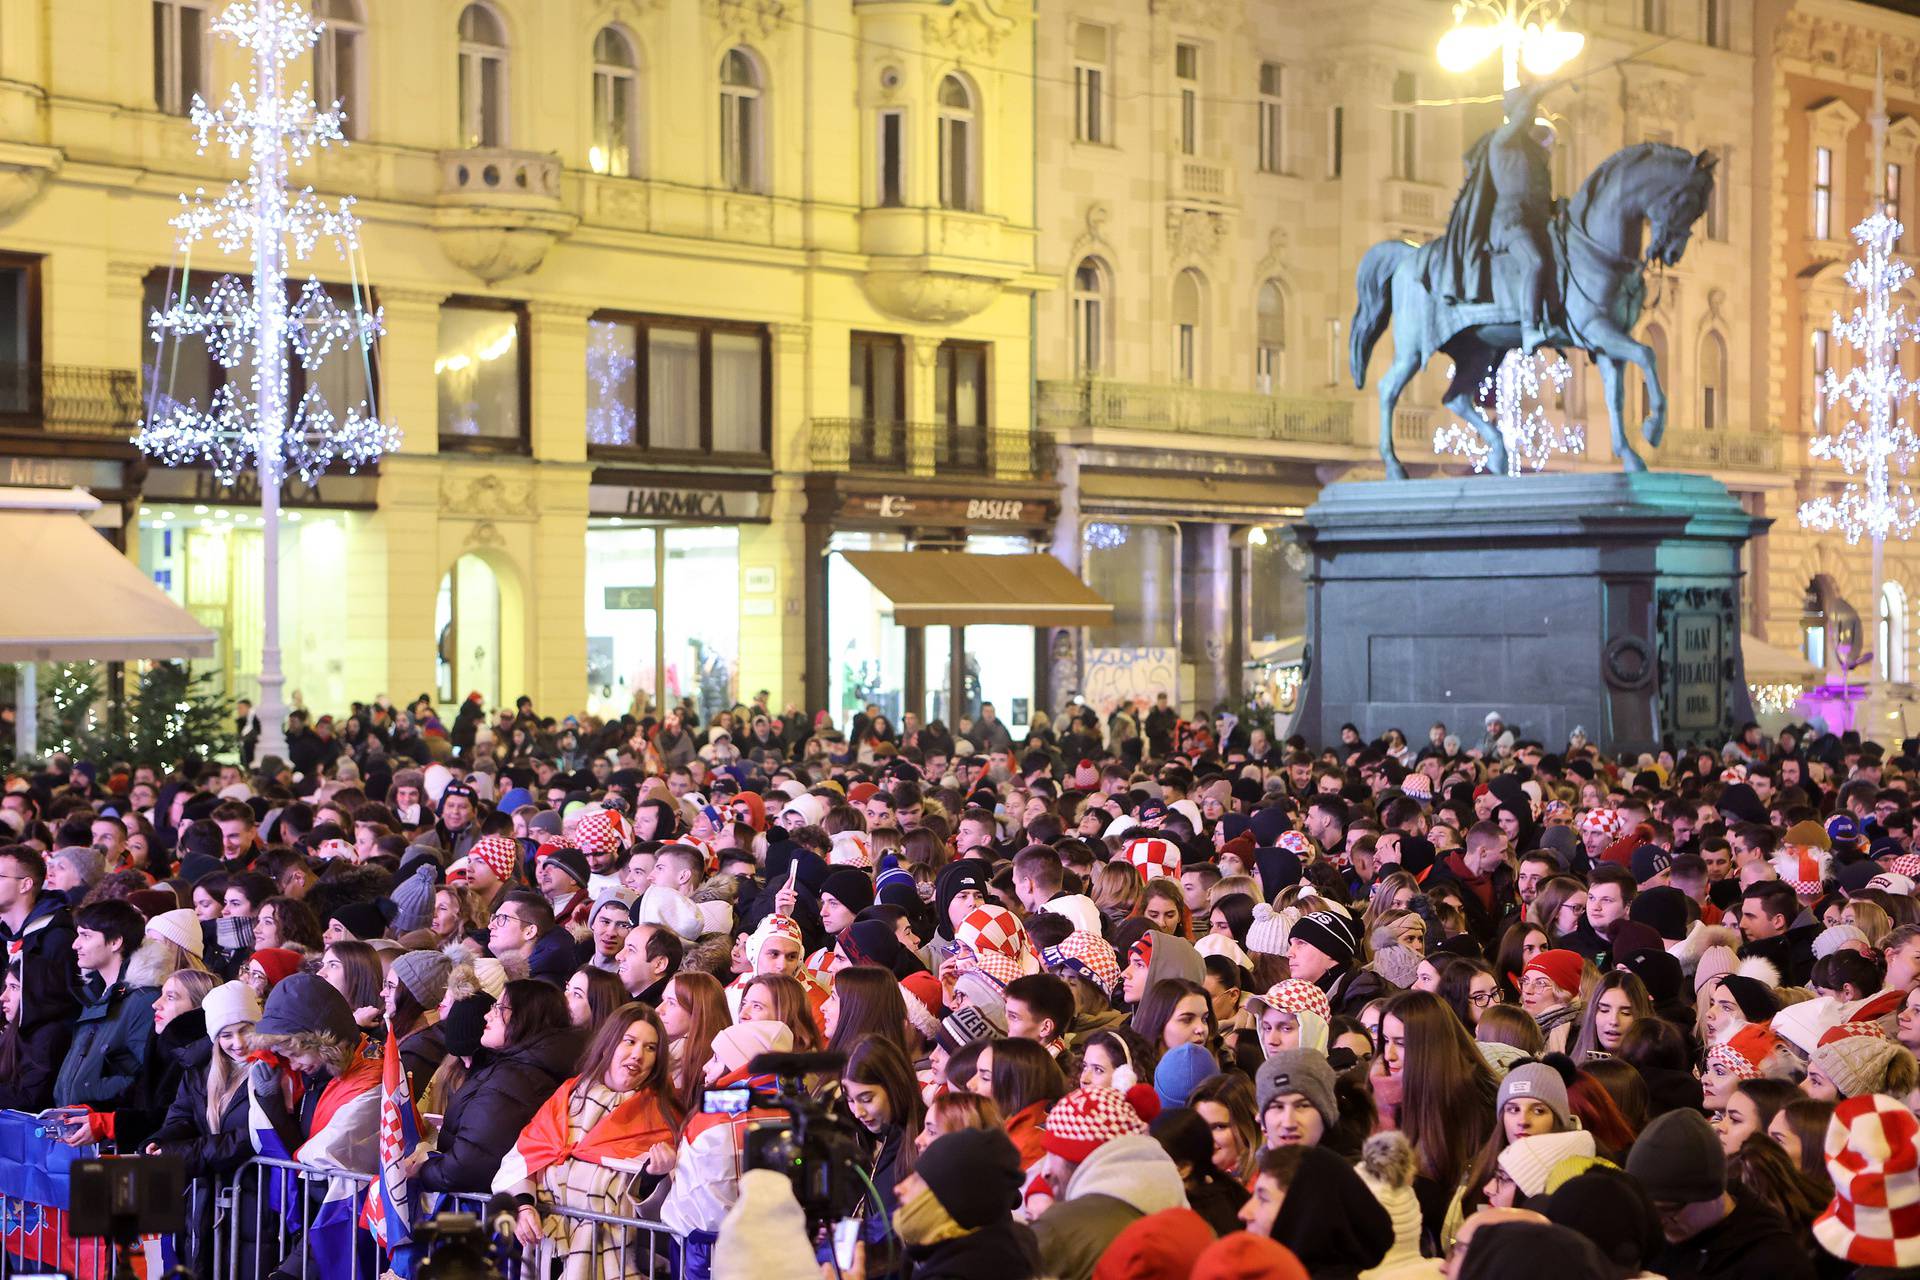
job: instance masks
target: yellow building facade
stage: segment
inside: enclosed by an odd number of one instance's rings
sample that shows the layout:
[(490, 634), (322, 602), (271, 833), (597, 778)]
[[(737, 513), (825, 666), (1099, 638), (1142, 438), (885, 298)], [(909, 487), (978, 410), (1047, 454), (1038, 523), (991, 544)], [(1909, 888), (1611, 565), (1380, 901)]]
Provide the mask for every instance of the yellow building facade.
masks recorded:
[[(836, 558), (843, 549), (966, 545), (984, 537), (1015, 550), (1046, 538), (1058, 506), (1028, 433), (1035, 248), (1031, 13), (1022, 0), (837, 0), (316, 0), (328, 31), (300, 73), (348, 111), (351, 142), (296, 174), (325, 195), (355, 195), (363, 221), (365, 280), (386, 324), (371, 374), (383, 414), (404, 432), (403, 447), (370, 472), (289, 485), (280, 564), (288, 693), (321, 712), (380, 694), (454, 701), (477, 689), (491, 707), (528, 694), (545, 713), (617, 713), (690, 697), (704, 714), (767, 689), (777, 705), (905, 697), (905, 651), (926, 655)], [(191, 349), (157, 354), (143, 319), (163, 298), (246, 264), (205, 253), (183, 263), (168, 223), (182, 191), (221, 185), (237, 172), (223, 155), (198, 156), (184, 111), (196, 91), (216, 98), (245, 73), (238, 49), (213, 34), (213, 0), (43, 0), (0, 13), (0, 353), (0, 482), (81, 484), (107, 500), (102, 523), (157, 581), (222, 635), (217, 667), (234, 695), (251, 694), (258, 668), (261, 537), (253, 484), (220, 485), (209, 471), (150, 467), (124, 441), (151, 397), (210, 393), (227, 375)], [(849, 673), (843, 653), (877, 644), (902, 653), (891, 671)], [(313, 268), (332, 290), (355, 282), (323, 253)], [(321, 368), (311, 385), (353, 389), (355, 371)]]

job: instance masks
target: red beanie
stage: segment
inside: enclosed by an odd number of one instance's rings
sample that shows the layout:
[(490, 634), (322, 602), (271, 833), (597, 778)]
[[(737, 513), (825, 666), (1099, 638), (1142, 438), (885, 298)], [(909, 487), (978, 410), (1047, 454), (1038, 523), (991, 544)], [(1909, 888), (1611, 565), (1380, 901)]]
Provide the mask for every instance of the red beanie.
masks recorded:
[(1187, 1280), (1195, 1258), (1215, 1240), (1215, 1233), (1207, 1221), (1189, 1207), (1161, 1211), (1136, 1220), (1115, 1237), (1092, 1272), (1092, 1280)]
[(1554, 949), (1539, 953), (1525, 965), (1522, 974), (1536, 972), (1544, 974), (1561, 991), (1577, 996), (1581, 989), (1582, 959), (1578, 953), (1568, 950)]
[(1205, 1248), (1195, 1260), (1188, 1280), (1308, 1280), (1308, 1273), (1295, 1254), (1270, 1237), (1240, 1231), (1225, 1236)]
[(251, 952), (250, 960), (258, 962), (268, 978), (269, 990), (287, 977), (299, 971), (302, 966), (302, 957), (292, 950), (280, 948), (263, 948)]

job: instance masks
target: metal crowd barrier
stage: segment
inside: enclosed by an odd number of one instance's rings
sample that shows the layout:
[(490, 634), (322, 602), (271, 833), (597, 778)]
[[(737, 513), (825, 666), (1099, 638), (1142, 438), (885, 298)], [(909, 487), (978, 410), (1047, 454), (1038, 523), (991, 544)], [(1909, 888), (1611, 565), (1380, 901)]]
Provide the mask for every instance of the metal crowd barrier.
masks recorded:
[(109, 1280), (116, 1273), (113, 1246), (105, 1240), (71, 1240), (68, 1235), (68, 1211), (6, 1197), (0, 1199), (0, 1280), (16, 1275), (40, 1275), (57, 1271), (76, 1280)]
[[(211, 1270), (188, 1264), (197, 1275), (222, 1280), (262, 1280), (275, 1269), (308, 1280), (377, 1280), (389, 1267), (389, 1256), (358, 1223), (366, 1195), (376, 1176), (256, 1156), (229, 1178), (213, 1183), (214, 1209)], [(684, 1273), (684, 1243), (663, 1223), (554, 1205), (546, 1213), (568, 1225), (589, 1223), (597, 1280), (618, 1280), (597, 1267), (601, 1246), (616, 1241), (623, 1264), (617, 1277), (668, 1280)], [(344, 1261), (328, 1246), (315, 1257), (311, 1230), (322, 1199), (340, 1183), (350, 1185), (353, 1245)], [(464, 1211), (485, 1222), (486, 1194), (442, 1193), (416, 1196), (412, 1224), (415, 1236), (432, 1212)], [(525, 1247), (515, 1246), (508, 1259), (508, 1280), (545, 1280), (563, 1253), (550, 1236), (530, 1257)], [(282, 1179), (282, 1198), (298, 1200), (290, 1213), (276, 1210), (268, 1203), (269, 1178)], [(111, 1276), (111, 1261), (101, 1277)], [(190, 1229), (199, 1221), (190, 1215)]]

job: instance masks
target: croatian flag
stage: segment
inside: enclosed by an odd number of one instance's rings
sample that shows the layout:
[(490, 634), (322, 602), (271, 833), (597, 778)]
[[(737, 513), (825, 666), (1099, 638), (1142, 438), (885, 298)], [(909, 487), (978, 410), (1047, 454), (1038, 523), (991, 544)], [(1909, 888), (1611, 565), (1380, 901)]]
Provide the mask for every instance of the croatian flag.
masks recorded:
[(397, 1034), (389, 1034), (385, 1042), (379, 1117), (379, 1178), (369, 1187), (360, 1223), (370, 1229), (376, 1244), (390, 1255), (389, 1271), (406, 1278), (412, 1275), (411, 1230), (413, 1199), (404, 1163), (422, 1146), (419, 1121), (405, 1074), (400, 1065)]
[[(371, 1173), (376, 1166), (381, 1070), (380, 1060), (371, 1056), (356, 1060), (345, 1075), (330, 1081), (323, 1090), (311, 1121), (310, 1135), (295, 1152), (288, 1153), (256, 1096), (249, 1093), (249, 1121), (254, 1149), (261, 1156), (298, 1162), (312, 1168)], [(300, 1180), (292, 1171), (268, 1170), (265, 1177), (268, 1207), (280, 1212), (289, 1232), (298, 1231), (303, 1218), (301, 1196), (319, 1191), (319, 1202), (309, 1210), (306, 1241), (293, 1247), (308, 1255), (311, 1280), (347, 1280), (368, 1270), (356, 1264), (356, 1232), (362, 1185), (348, 1177)]]

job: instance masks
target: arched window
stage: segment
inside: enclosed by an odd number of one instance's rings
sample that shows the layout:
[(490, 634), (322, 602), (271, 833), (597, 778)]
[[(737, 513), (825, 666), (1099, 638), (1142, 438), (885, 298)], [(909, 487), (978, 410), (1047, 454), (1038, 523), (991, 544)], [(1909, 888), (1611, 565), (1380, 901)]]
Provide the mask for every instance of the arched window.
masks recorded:
[(608, 26), (599, 31), (594, 43), (592, 142), (589, 153), (590, 166), (595, 172), (618, 177), (630, 176), (635, 170), (638, 98), (638, 59), (631, 39), (618, 27)]
[(1902, 682), (1908, 679), (1907, 648), (1908, 622), (1906, 593), (1900, 583), (1890, 580), (1883, 583), (1878, 613), (1877, 660), (1880, 677), (1884, 680)]
[(737, 46), (728, 51), (722, 62), (720, 95), (721, 183), (728, 189), (746, 192), (764, 190), (761, 135), (764, 127), (763, 112), (764, 87), (758, 63), (752, 52)]
[[(1668, 344), (1663, 327), (1656, 323), (1646, 325), (1641, 341), (1653, 351), (1654, 363), (1663, 389), (1670, 391), (1673, 384), (1673, 373), (1668, 357)], [(1651, 411), (1650, 400), (1645, 379), (1638, 376), (1638, 371), (1629, 367), (1622, 375), (1638, 380), (1639, 390), (1638, 402), (1640, 419), (1644, 420)]]
[(975, 96), (969, 86), (959, 75), (949, 74), (941, 81), (938, 91), (938, 126), (940, 201), (943, 208), (966, 210), (977, 209), (975, 147), (977, 137)]
[(464, 8), (459, 20), (459, 124), (461, 144), (465, 148), (500, 147), (507, 145), (508, 48), (505, 30), (497, 15), (486, 5), (475, 3)]
[(1179, 273), (1174, 282), (1172, 297), (1173, 370), (1176, 381), (1185, 384), (1196, 383), (1201, 360), (1203, 297), (1202, 282), (1198, 272), (1190, 268)]
[(315, 97), (324, 108), (337, 102), (344, 114), (343, 131), (351, 139), (364, 137), (362, 118), (365, 110), (364, 85), (365, 24), (358, 0), (319, 0), (315, 7), (315, 16), (324, 26), (315, 48)]
[(1091, 256), (1082, 260), (1074, 272), (1071, 295), (1075, 373), (1082, 377), (1093, 377), (1105, 372), (1105, 353), (1109, 320), (1108, 271), (1101, 259)]
[(1257, 305), (1256, 385), (1263, 394), (1276, 394), (1282, 385), (1282, 361), (1285, 343), (1284, 300), (1278, 282), (1268, 280), (1260, 289)]
[(1701, 427), (1706, 430), (1720, 429), (1726, 425), (1727, 413), (1728, 354), (1724, 340), (1715, 332), (1708, 332), (1701, 341), (1699, 372)]

